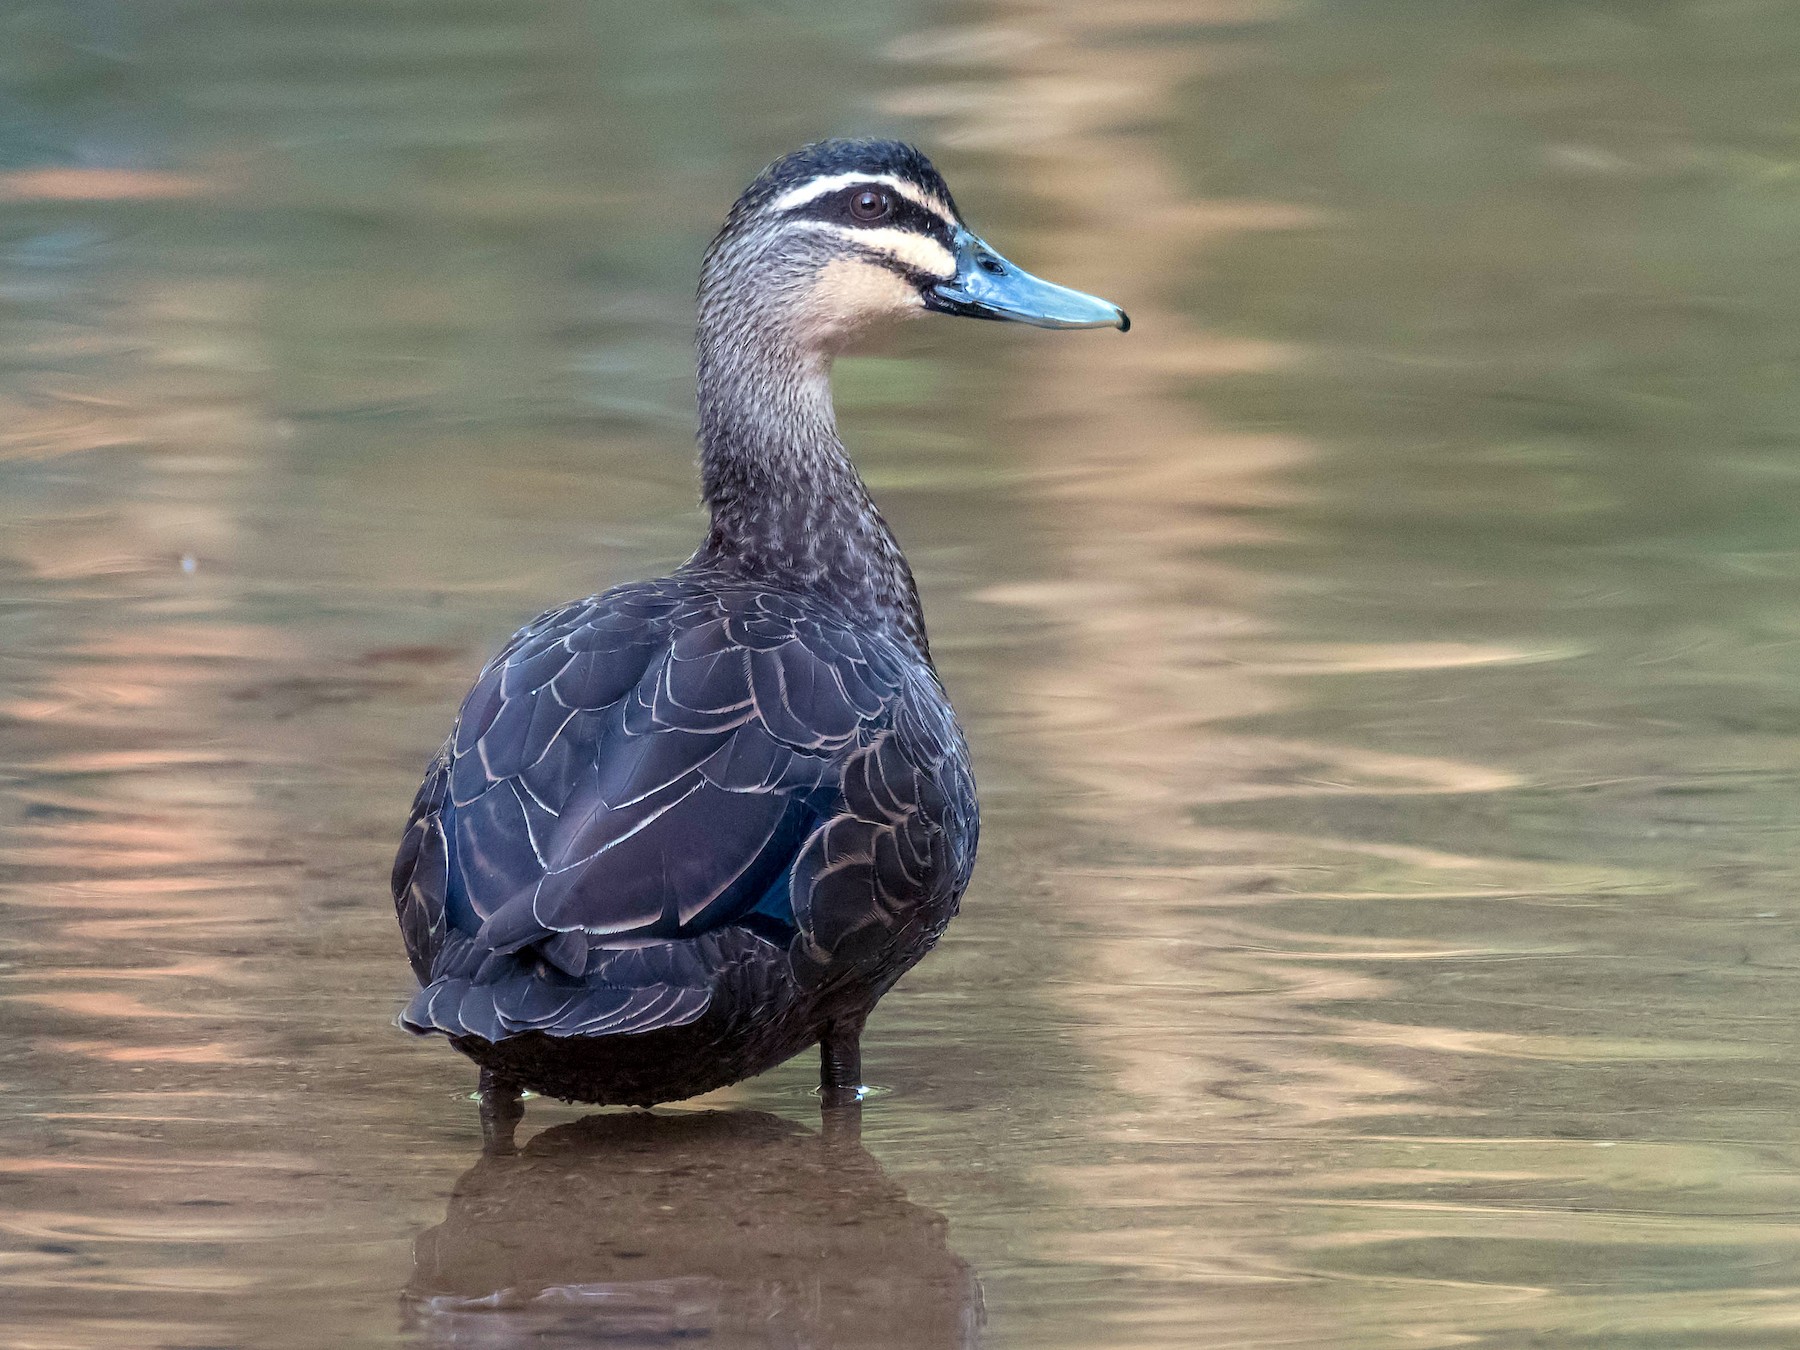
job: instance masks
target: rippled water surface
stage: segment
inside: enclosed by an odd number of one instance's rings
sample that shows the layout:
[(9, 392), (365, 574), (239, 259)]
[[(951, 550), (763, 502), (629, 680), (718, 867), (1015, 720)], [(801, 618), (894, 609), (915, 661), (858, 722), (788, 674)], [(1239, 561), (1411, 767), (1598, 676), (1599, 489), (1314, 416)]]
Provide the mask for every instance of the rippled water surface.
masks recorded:
[[(1780, 3), (1090, 3), (211, 3), (24, 3), (0, 12), (0, 1342), (27, 1348), (444, 1344), (1121, 1347), (1782, 1346), (1800, 1339), (1800, 950), (1794, 850), (1800, 790), (1800, 122), (1800, 11)], [(845, 432), (916, 563), (944, 673), (973, 739), (985, 806), (984, 855), (961, 921), (873, 1019), (863, 1136), (820, 1133), (809, 1061), (654, 1119), (532, 1102), (521, 1157), (481, 1161), (469, 1066), (391, 1025), (409, 986), (384, 881), (409, 794), (475, 668), (522, 619), (553, 602), (671, 566), (697, 537), (687, 345), (697, 256), (732, 195), (765, 159), (818, 134), (880, 130), (914, 136), (938, 158), (972, 221), (1021, 263), (1125, 304), (1129, 337), (925, 322), (839, 370)]]

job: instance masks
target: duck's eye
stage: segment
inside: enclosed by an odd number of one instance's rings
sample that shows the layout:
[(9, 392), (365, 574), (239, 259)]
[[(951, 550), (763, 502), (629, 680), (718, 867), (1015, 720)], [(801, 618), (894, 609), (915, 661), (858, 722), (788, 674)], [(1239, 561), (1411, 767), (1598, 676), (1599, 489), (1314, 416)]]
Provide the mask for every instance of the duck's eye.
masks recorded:
[(859, 192), (850, 199), (850, 212), (855, 218), (862, 221), (874, 221), (882, 219), (889, 215), (892, 209), (892, 201), (887, 193), (870, 189)]

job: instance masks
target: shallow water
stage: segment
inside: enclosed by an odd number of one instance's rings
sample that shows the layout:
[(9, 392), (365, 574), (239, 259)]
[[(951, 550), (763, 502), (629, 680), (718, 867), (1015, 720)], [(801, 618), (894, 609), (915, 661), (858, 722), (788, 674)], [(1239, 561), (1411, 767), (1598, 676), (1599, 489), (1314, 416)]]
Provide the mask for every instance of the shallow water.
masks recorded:
[[(0, 14), (0, 999), (0, 1339), (18, 1347), (611, 1344), (1072, 1346), (1778, 1346), (1800, 1337), (1799, 967), (1793, 850), (1800, 783), (1800, 285), (1791, 262), (1800, 191), (1800, 11), (1780, 3), (1267, 5), (1256, 0), (1006, 4), (138, 4), (89, 2)], [(696, 537), (687, 338), (696, 258), (731, 196), (761, 162), (811, 135), (897, 130), (931, 149), (976, 225), (1021, 263), (1125, 304), (1129, 337), (924, 323), (839, 371), (845, 432), (916, 563), (945, 677), (971, 731), (984, 798), (983, 858), (962, 919), (873, 1019), (862, 1140), (822, 1136), (806, 1061), (656, 1121), (531, 1102), (520, 1159), (480, 1161), (468, 1066), (391, 1025), (409, 986), (384, 881), (409, 794), (475, 668), (518, 622), (550, 603), (676, 562)]]

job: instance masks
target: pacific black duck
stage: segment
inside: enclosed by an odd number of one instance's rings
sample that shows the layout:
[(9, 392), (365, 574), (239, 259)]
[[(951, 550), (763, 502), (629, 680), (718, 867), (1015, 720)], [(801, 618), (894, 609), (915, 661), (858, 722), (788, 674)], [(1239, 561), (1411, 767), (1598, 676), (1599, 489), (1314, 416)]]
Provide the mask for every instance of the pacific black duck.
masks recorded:
[(646, 1105), (693, 1096), (761, 1072), (818, 1043), (827, 1100), (855, 1099), (860, 1081), (859, 1035), (874, 1003), (933, 946), (955, 913), (975, 860), (978, 809), (964, 738), (932, 662), (917, 590), (905, 557), (839, 441), (828, 383), (832, 356), (869, 324), (931, 311), (1059, 328), (1129, 327), (1117, 306), (1025, 274), (967, 229), (941, 176), (917, 149), (889, 140), (834, 140), (808, 146), (771, 164), (739, 198), (705, 256), (698, 296), (699, 463), (711, 530), (695, 554), (668, 577), (625, 584), (548, 612), (519, 631), (481, 673), (417, 795), (392, 876), (399, 922), (420, 988), (400, 1017), (409, 1031), (442, 1034), (479, 1064), (489, 1129), (516, 1119), (521, 1088), (573, 1101)]

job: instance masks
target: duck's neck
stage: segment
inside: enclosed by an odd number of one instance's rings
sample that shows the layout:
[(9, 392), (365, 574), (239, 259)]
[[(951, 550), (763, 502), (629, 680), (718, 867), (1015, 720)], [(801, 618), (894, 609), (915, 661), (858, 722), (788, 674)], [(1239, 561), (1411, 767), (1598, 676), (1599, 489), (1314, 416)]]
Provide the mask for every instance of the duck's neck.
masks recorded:
[(702, 494), (711, 514), (710, 534), (690, 564), (825, 599), (858, 619), (887, 627), (929, 657), (915, 582), (898, 544), (849, 459), (837, 433), (829, 383), (829, 360), (751, 313), (720, 316), (703, 301), (698, 346)]

